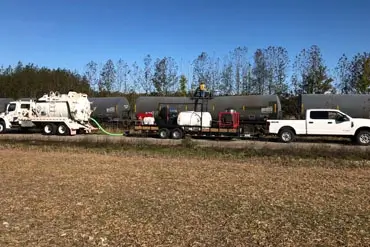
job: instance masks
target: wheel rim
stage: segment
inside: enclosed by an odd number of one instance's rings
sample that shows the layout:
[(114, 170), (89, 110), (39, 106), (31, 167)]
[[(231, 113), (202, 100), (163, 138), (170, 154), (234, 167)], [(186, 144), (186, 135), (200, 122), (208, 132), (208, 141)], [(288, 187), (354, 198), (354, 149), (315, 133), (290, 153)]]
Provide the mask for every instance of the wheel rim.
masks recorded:
[(0, 124), (0, 133), (4, 131), (4, 127), (3, 124)]
[(63, 125), (62, 125), (58, 127), (58, 132), (61, 134), (65, 134), (66, 132), (66, 127)]
[(44, 132), (48, 134), (50, 134), (52, 131), (52, 126), (50, 125), (46, 125), (44, 128)]
[(165, 131), (161, 131), (160, 134), (160, 135), (162, 138), (166, 137), (166, 132)]
[(283, 132), (282, 135), (282, 140), (285, 141), (290, 141), (291, 140), (291, 136), (290, 133), (286, 132)]
[(359, 139), (361, 143), (368, 144), (370, 141), (370, 134), (363, 134), (361, 135), (360, 135)]
[(180, 138), (180, 134), (179, 131), (174, 131), (173, 134), (173, 138), (176, 139)]

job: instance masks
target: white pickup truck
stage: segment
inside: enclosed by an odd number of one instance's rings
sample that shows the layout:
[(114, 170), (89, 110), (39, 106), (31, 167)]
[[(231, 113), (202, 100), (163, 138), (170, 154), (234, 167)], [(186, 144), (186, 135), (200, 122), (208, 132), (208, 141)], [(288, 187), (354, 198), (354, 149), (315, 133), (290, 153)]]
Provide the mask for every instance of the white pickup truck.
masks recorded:
[(310, 109), (306, 111), (306, 116), (305, 120), (267, 120), (269, 134), (273, 134), (278, 136), (280, 141), (286, 143), (292, 142), (296, 136), (333, 136), (348, 137), (360, 145), (370, 145), (370, 119), (357, 118), (353, 118), (338, 110), (334, 109)]

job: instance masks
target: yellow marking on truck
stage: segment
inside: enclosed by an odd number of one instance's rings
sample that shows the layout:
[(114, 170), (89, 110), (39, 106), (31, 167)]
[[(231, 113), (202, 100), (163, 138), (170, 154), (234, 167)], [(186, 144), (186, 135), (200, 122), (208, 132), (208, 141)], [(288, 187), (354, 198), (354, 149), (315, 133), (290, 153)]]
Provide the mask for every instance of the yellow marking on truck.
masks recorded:
[(277, 109), (277, 107), (275, 103), (274, 105), (274, 113), (276, 113)]

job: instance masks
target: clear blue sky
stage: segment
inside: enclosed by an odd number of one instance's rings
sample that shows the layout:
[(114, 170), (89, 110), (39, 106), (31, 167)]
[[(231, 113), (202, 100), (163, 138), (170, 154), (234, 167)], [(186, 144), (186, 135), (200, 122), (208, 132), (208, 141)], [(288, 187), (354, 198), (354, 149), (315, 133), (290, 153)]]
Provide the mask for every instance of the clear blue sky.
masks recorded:
[(149, 53), (154, 57), (171, 56), (175, 58), (180, 66), (183, 60), (182, 68), (186, 74), (187, 64), (203, 51), (221, 56), (225, 55), (236, 46), (248, 46), (250, 58), (256, 48), (263, 48), (269, 45), (280, 45), (286, 47), (292, 59), (303, 48), (316, 44), (320, 46), (327, 65), (333, 68), (343, 52), (351, 56), (357, 52), (370, 51), (370, 2), (365, 0), (340, 1), (318, 0), (305, 1), (295, 0), (273, 0), (243, 1), (221, 0), (217, 1), (201, 0), (137, 0), (133, 1), (95, 0), (84, 1), (68, 0), (2, 0), (0, 4), (0, 21), (2, 32), (0, 40), (0, 64), (5, 65), (14, 64), (19, 60), (49, 67), (62, 67), (82, 71), (86, 63), (92, 60), (103, 62), (110, 58), (116, 61), (121, 58), (131, 63), (136, 60), (141, 64), (144, 56)]

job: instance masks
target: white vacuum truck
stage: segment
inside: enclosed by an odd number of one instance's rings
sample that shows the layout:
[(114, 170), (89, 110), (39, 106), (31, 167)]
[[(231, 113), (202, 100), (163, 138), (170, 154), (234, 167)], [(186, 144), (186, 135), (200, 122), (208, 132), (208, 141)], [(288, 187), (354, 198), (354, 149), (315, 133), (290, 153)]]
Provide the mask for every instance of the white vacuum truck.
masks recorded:
[(51, 92), (47, 94), (35, 101), (31, 100), (23, 101), (22, 100), (10, 102), (6, 107), (6, 111), (0, 114), (0, 133), (13, 129), (38, 128), (42, 129), (42, 132), (47, 135), (73, 135), (85, 133), (91, 133), (92, 130), (97, 130), (89, 122), (90, 116), (92, 112), (91, 103), (88, 99), (87, 94), (70, 91), (68, 94), (60, 94), (57, 92)]

